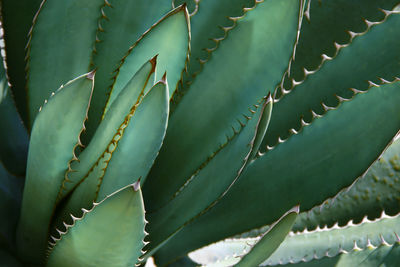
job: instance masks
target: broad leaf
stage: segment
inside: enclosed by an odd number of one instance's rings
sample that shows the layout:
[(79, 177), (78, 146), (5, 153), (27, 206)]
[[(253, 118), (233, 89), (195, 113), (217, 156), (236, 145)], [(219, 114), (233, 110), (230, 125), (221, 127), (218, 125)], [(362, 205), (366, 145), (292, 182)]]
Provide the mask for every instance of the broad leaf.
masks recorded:
[(400, 232), (400, 216), (398, 215), (391, 217), (383, 213), (381, 217), (373, 221), (369, 221), (368, 219), (364, 219), (361, 223), (356, 225), (351, 221), (342, 228), (336, 225), (331, 228), (319, 228), (315, 231), (311, 231), (298, 232), (289, 234), (281, 245), (262, 265), (271, 265), (291, 263), (296, 263), (302, 261), (309, 261), (315, 258), (321, 258), (325, 256), (333, 257), (339, 254), (368, 248), (373, 249), (382, 245), (393, 245), (399, 243), (398, 235)]
[(48, 97), (52, 91), (76, 77), (93, 69), (91, 65), (91, 55), (95, 41), (96, 31), (100, 14), (100, 6), (104, 4), (104, 0), (83, 1), (79, 0), (65, 1), (47, 0), (42, 2), (41, 7), (34, 19), (32, 28), (29, 34), (29, 41), (27, 47), (27, 56), (28, 102), (29, 122), (31, 127), (40, 107)]
[(400, 76), (400, 51), (396, 48), (400, 46), (400, 39), (395, 37), (400, 34), (400, 11), (387, 11), (380, 11), (382, 15), (378, 21), (370, 22), (360, 33), (353, 33), (352, 37), (348, 42), (338, 45), (336, 53), (331, 57), (326, 57), (321, 66), (316, 70), (310, 73), (292, 89), (287, 91), (280, 97), (275, 106), (275, 112), (271, 119), (271, 127), (265, 138), (262, 151), (266, 151), (266, 146), (272, 147), (281, 141), (287, 138), (301, 127), (301, 119), (308, 122), (315, 116), (322, 115), (331, 107), (336, 107), (342, 98), (349, 99), (355, 94), (350, 88), (354, 88), (363, 91), (367, 90), (372, 83), (379, 84), (384, 80), (391, 81)]
[(258, 266), (274, 252), (285, 238), (289, 232), (297, 216), (299, 209), (296, 207), (285, 213), (276, 223), (255, 238), (235, 239), (227, 239), (200, 249), (189, 254), (190, 258), (194, 259), (198, 263), (207, 266), (231, 266), (235, 263), (235, 266)]
[(337, 222), (341, 225), (345, 225), (349, 221), (360, 222), (366, 214), (369, 219), (378, 218), (383, 210), (390, 214), (394, 214), (398, 212), (398, 199), (400, 188), (399, 180), (400, 178), (400, 139), (396, 139), (383, 154), (368, 170), (366, 174), (358, 179), (352, 186), (341, 191), (335, 197), (326, 200), (321, 204), (306, 212), (300, 214), (294, 226), (294, 230), (300, 231), (306, 228), (313, 229), (317, 227), (326, 225), (331, 226)]
[[(68, 172), (64, 181), (63, 186), (60, 190), (57, 201), (59, 201), (64, 197), (84, 179), (90, 174), (93, 173), (94, 166), (98, 165), (99, 161), (104, 155), (110, 145), (114, 143), (114, 139), (120, 138), (118, 130), (124, 123), (126, 119), (129, 123), (129, 118), (134, 114), (138, 105), (143, 98), (147, 86), (153, 82), (151, 79), (156, 67), (156, 58), (154, 58), (144, 64), (140, 70), (134, 75), (126, 87), (124, 91), (120, 93), (118, 98), (107, 113), (91, 141), (84, 151), (79, 156), (79, 161), (73, 162), (71, 166), (71, 171)], [(97, 168), (96, 170), (101, 170), (101, 168)], [(97, 174), (93, 174), (92, 175), (97, 176)], [(140, 177), (135, 177), (136, 179)]]
[(214, 1), (210, 0), (204, 1), (182, 0), (175, 0), (174, 2), (175, 6), (185, 3), (187, 4), (190, 15), (191, 29), (191, 48), (190, 61), (188, 67), (188, 74), (184, 76), (183, 90), (188, 86), (186, 83), (190, 83), (197, 74), (202, 70), (202, 66), (210, 59), (212, 54), (218, 47), (221, 41), (223, 41), (228, 35), (230, 30), (235, 28), (235, 21), (233, 18), (242, 16), (245, 12), (245, 7), (250, 8), (255, 4), (255, 0), (222, 0)]
[[(125, 119), (119, 127), (115, 129), (116, 134), (92, 168), (83, 178), (68, 200), (65, 207), (62, 212), (62, 216), (67, 216), (70, 214), (80, 216), (80, 208), (89, 208), (92, 201), (100, 201), (107, 195), (116, 190), (134, 182), (142, 178), (141, 183), (143, 183), (161, 145), (164, 136), (167, 123), (169, 98), (168, 93), (168, 89), (164, 81), (159, 81), (148, 93), (139, 104), (135, 104), (132, 109), (127, 111)], [(127, 87), (122, 93), (120, 97), (125, 98), (131, 88)], [(110, 108), (110, 113), (114, 111)]]
[(65, 174), (71, 167), (71, 163), (77, 161), (75, 150), (80, 144), (80, 135), (84, 128), (84, 122), (87, 118), (87, 114), (92, 93), (94, 73), (88, 73), (71, 81), (62, 87), (46, 101), (33, 125), (30, 139), (26, 179), (17, 239), (19, 250), (26, 260), (39, 264), (43, 258), (48, 236), (48, 229), (55, 207), (57, 194), (62, 186)]
[(220, 148), (210, 157), (190, 176), (183, 186), (179, 189), (165, 206), (153, 213), (149, 213), (149, 225), (150, 239), (149, 249), (155, 250), (158, 245), (180, 230), (195, 219), (208, 211), (220, 201), (239, 178), (247, 165), (251, 162), (255, 145), (259, 144), (258, 140), (262, 140), (264, 134), (267, 128), (272, 106), (272, 99), (269, 97), (262, 100), (259, 104), (251, 119), (237, 132), (232, 132), (232, 134)]
[[(128, 50), (141, 36), (147, 30), (172, 8), (170, 1), (158, 0), (137, 0), (133, 1), (125, 0), (120, 1), (112, 0), (104, 1), (99, 14), (100, 18), (97, 27), (95, 48), (92, 54), (93, 65), (96, 67), (98, 75), (94, 85), (96, 89), (93, 96), (93, 103), (89, 111), (89, 117), (92, 119), (88, 123), (87, 135), (84, 139), (89, 139), (93, 136), (95, 131), (101, 120), (105, 105), (110, 93), (115, 71), (121, 63), (121, 59), (125, 56)], [(147, 60), (156, 54), (148, 56), (145, 60)], [(136, 71), (131, 72), (132, 77)], [(145, 62), (143, 60), (139, 67)]]
[(279, 83), (291, 57), (296, 42), (297, 30), (299, 26), (299, 17), (302, 13), (302, 1), (296, 0), (272, 0), (259, 3), (252, 8), (247, 10), (243, 17), (235, 18), (236, 26), (213, 54), (212, 59), (204, 66), (204, 70), (198, 75), (170, 117), (169, 125), (164, 143), (144, 189), (147, 207), (149, 212), (162, 207), (199, 167), (204, 162), (226, 141), (226, 135), (231, 135), (232, 127), (237, 131), (246, 120), (242, 115), (250, 115), (249, 107), (256, 103)]
[[(255, 160), (245, 171), (242, 178), (235, 184), (227, 195), (211, 210), (192, 224), (187, 226), (174, 237), (157, 254), (159, 263), (178, 257), (178, 250), (182, 254), (207, 244), (272, 223), (287, 209), (292, 206), (300, 203), (304, 210), (308, 210), (328, 198), (333, 196), (341, 189), (348, 186), (358, 177), (362, 175), (391, 141), (400, 127), (400, 81), (371, 88), (366, 93), (358, 93), (351, 100), (342, 102), (336, 109), (330, 110), (322, 117), (316, 118), (309, 124), (305, 124), (299, 132)], [(268, 213), (261, 212), (267, 208)]]
[(60, 238), (53, 238), (54, 242), (51, 246), (47, 266), (132, 266), (136, 264), (142, 254), (141, 250), (144, 244), (145, 230), (145, 214), (143, 201), (139, 182), (124, 188), (112, 194), (99, 203), (94, 203), (92, 210), (85, 210), (81, 218), (72, 217), (73, 221), (72, 225), (66, 225), (65, 231), (60, 231)]

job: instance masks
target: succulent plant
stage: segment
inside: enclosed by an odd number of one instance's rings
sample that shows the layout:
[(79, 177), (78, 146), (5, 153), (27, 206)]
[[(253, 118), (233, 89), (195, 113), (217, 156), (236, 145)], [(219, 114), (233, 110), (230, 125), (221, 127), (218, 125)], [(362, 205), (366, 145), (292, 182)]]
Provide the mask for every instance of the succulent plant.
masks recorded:
[(151, 0), (86, 0), (25, 0), (11, 1), (1, 0), (2, 58), (0, 96), (0, 264), (8, 266), (141, 266), (152, 256), (158, 266), (247, 266), (287, 264), (298, 266), (395, 266), (400, 259), (400, 191), (400, 141), (396, 140), (400, 127), (400, 0), (264, 0)]

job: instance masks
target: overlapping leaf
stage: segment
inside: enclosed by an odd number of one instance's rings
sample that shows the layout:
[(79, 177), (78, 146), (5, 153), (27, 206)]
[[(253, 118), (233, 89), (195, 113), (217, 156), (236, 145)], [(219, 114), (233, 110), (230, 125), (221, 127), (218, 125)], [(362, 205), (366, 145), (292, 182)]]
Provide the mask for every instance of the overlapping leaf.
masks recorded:
[(26, 85), (25, 62), (25, 49), (28, 39), (28, 32), (31, 27), (33, 18), (40, 6), (41, 0), (20, 0), (18, 1), (1, 1), (1, 18), (5, 44), (5, 49), (7, 57), (7, 61), (8, 75), (10, 79), (12, 93), (13, 93), (16, 106), (23, 120), (27, 124), (28, 120), (27, 107)]
[(55, 89), (78, 76), (91, 70), (91, 56), (95, 39), (97, 25), (97, 21), (100, 15), (99, 9), (105, 0), (81, 1), (79, 0), (69, 1), (44, 0), (39, 10), (34, 19), (32, 28), (29, 34), (29, 41), (27, 47), (27, 64), (28, 104), (29, 122), (31, 126), (42, 104)]
[(54, 242), (50, 248), (47, 266), (132, 266), (139, 262), (139, 258), (142, 254), (143, 241), (145, 236), (145, 212), (139, 182), (124, 188), (112, 194), (99, 203), (94, 203), (92, 210), (85, 210), (81, 218), (77, 218), (73, 217), (73, 225), (66, 225), (65, 231), (60, 231), (60, 238), (53, 238)]
[(95, 53), (93, 55), (94, 65), (99, 69), (99, 78), (96, 82), (96, 91), (94, 97), (94, 105), (90, 111), (90, 117), (94, 119), (88, 126), (89, 138), (93, 135), (96, 128), (99, 123), (104, 111), (110, 107), (116, 96), (124, 87), (134, 74), (148, 59), (158, 55), (158, 67), (155, 74), (155, 79), (159, 80), (167, 71), (170, 89), (170, 96), (174, 93), (177, 83), (185, 68), (189, 51), (190, 25), (187, 15), (185, 6), (181, 6), (167, 13), (170, 8), (170, 2), (157, 0), (152, 2), (142, 1), (107, 1), (101, 10), (102, 18), (100, 19)]
[(341, 225), (345, 225), (350, 220), (356, 222), (360, 222), (366, 214), (369, 219), (378, 218), (383, 210), (390, 214), (394, 214), (398, 212), (399, 185), (400, 167), (400, 139), (396, 139), (388, 148), (382, 156), (369, 169), (365, 176), (361, 177), (350, 187), (343, 190), (331, 199), (325, 200), (322, 204), (315, 207), (309, 211), (300, 214), (294, 226), (294, 230), (313, 229), (317, 227), (326, 225), (331, 226), (337, 222)]
[(79, 77), (71, 81), (62, 87), (46, 101), (33, 125), (30, 139), (26, 179), (17, 239), (19, 250), (24, 256), (27, 261), (40, 263), (43, 257), (48, 235), (48, 230), (55, 207), (57, 195), (64, 179), (64, 175), (70, 167), (71, 162), (76, 161), (75, 150), (80, 144), (80, 135), (84, 128), (84, 123), (86, 119), (93, 88), (93, 72)]
[(296, 263), (302, 261), (309, 261), (313, 259), (317, 259), (328, 256), (332, 257), (337, 255), (343, 253), (365, 249), (373, 249), (382, 245), (391, 246), (400, 242), (398, 234), (400, 230), (399, 215), (391, 217), (383, 213), (381, 217), (371, 222), (365, 218), (360, 224), (355, 225), (351, 222), (343, 227), (335, 226), (331, 228), (318, 229), (310, 232), (306, 230), (302, 232), (293, 233), (289, 235), (278, 249), (272, 254), (270, 258), (263, 263), (263, 265), (272, 265), (292, 263)]
[[(217, 150), (220, 145), (226, 143), (226, 135), (230, 135), (232, 126), (237, 131), (245, 120), (241, 114), (249, 114), (248, 108), (273, 89), (280, 81), (293, 51), (299, 23), (299, 16), (302, 12), (302, 1), (294, 0), (279, 1), (273, 0), (261, 3), (256, 2), (254, 7), (247, 9), (243, 17), (235, 18), (236, 26), (213, 54), (212, 58), (194, 81), (174, 112), (172, 113), (165, 141), (146, 185), (143, 189), (149, 211), (153, 211), (165, 204), (201, 164)], [(285, 25), (278, 29), (273, 25)], [(171, 154), (177, 155), (171, 158)]]
[(267, 128), (272, 108), (272, 100), (270, 97), (262, 100), (254, 114), (239, 132), (235, 132), (231, 138), (193, 173), (186, 182), (174, 195), (167, 204), (157, 211), (153, 213), (149, 213), (149, 225), (150, 239), (149, 249), (155, 250), (158, 245), (181, 229), (186, 225), (209, 210), (220, 201), (239, 178), (245, 168), (252, 161), (253, 151), (258, 151), (259, 142), (263, 137)]
[[(323, 117), (314, 119), (309, 125), (305, 125), (297, 134), (293, 135), (285, 142), (278, 145), (254, 161), (243, 174), (243, 178), (235, 184), (225, 198), (221, 200), (216, 207), (180, 232), (157, 254), (162, 259), (172, 259), (176, 251), (186, 252), (211, 242), (272, 223), (284, 209), (299, 203), (307, 210), (320, 203), (328, 197), (333, 195), (341, 189), (348, 186), (368, 168), (391, 141), (396, 134), (400, 126), (400, 111), (397, 103), (400, 99), (400, 81), (370, 88), (366, 93), (358, 93), (353, 99), (343, 102), (334, 110), (329, 110)], [(262, 209), (267, 209), (269, 213), (263, 213)], [(220, 227), (222, 221), (224, 226)]]
[[(92, 201), (100, 201), (107, 195), (123, 187), (140, 179), (143, 184), (162, 143), (166, 128), (169, 108), (169, 100), (168, 89), (165, 79), (155, 84), (147, 94), (143, 96), (150, 74), (154, 72), (154, 68), (149, 71), (149, 67), (154, 67), (154, 62), (149, 62), (144, 66), (120, 94), (100, 125), (99, 130), (108, 129), (109, 134), (102, 131), (97, 132), (89, 146), (82, 154), (81, 161), (77, 166), (76, 172), (70, 173), (76, 187), (62, 211), (60, 218), (63, 222), (68, 214), (80, 216), (80, 208), (89, 208)], [(90, 169), (85, 168), (90, 166)]]
[[(335, 44), (335, 54), (330, 56), (322, 55), (322, 63), (316, 70), (312, 69), (303, 80), (295, 80), (296, 86), (290, 90), (286, 88), (276, 103), (274, 115), (271, 120), (271, 127), (264, 140), (264, 152), (267, 145), (271, 147), (290, 136), (293, 130), (297, 131), (301, 126), (301, 119), (307, 122), (315, 116), (324, 114), (329, 107), (335, 107), (343, 98), (348, 99), (354, 94), (349, 88), (365, 91), (373, 83), (380, 84), (384, 80), (391, 81), (400, 76), (400, 51), (396, 48), (400, 46), (400, 41), (397, 37), (400, 24), (400, 11), (390, 10), (379, 10), (381, 16), (375, 21), (365, 21), (363, 29), (356, 33), (351, 32), (349, 40), (343, 43)], [(307, 99), (303, 95), (307, 93)]]

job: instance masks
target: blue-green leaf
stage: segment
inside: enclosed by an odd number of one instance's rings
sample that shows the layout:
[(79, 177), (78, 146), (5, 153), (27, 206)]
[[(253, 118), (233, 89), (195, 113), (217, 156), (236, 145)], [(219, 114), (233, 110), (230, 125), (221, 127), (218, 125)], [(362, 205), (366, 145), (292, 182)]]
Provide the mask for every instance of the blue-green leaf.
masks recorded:
[[(133, 1), (127, 0), (108, 0), (103, 3), (99, 15), (100, 18), (98, 22), (96, 36), (96, 43), (92, 55), (93, 64), (97, 71), (97, 76), (93, 98), (93, 102), (89, 111), (90, 120), (87, 126), (87, 134), (84, 139), (90, 140), (101, 120), (103, 113), (113, 83), (114, 71), (121, 65), (121, 60), (126, 54), (129, 49), (141, 36), (147, 30), (171, 9), (171, 2), (163, 0), (137, 0)], [(155, 56), (150, 54), (145, 60)], [(139, 67), (145, 62), (143, 60)], [(131, 73), (132, 77), (136, 71)]]
[(93, 0), (89, 1), (73, 0), (66, 1), (46, 0), (42, 2), (40, 9), (36, 15), (33, 22), (33, 26), (29, 34), (29, 38), (27, 48), (27, 75), (29, 124), (32, 125), (41, 105), (55, 89), (78, 76), (91, 70), (91, 57), (95, 41), (96, 31), (100, 14), (100, 8), (105, 0)]
[(85, 210), (81, 218), (72, 217), (73, 221), (72, 225), (66, 225), (65, 231), (59, 231), (60, 237), (52, 239), (47, 266), (132, 266), (139, 262), (139, 258), (142, 254), (142, 249), (144, 244), (145, 230), (145, 214), (143, 201), (139, 182), (124, 188), (110, 195), (99, 203), (94, 203), (92, 210)]
[(55, 208), (57, 195), (62, 185), (66, 173), (71, 167), (71, 163), (78, 160), (75, 154), (75, 150), (80, 144), (80, 135), (84, 129), (84, 123), (86, 119), (93, 88), (94, 73), (89, 73), (79, 77), (63, 86), (45, 102), (32, 128), (29, 148), (27, 172), (17, 239), (19, 250), (25, 260), (40, 264), (43, 258), (48, 236), (48, 230)]
[[(71, 214), (75, 216), (80, 216), (81, 208), (89, 208), (93, 201), (99, 201), (112, 192), (136, 181), (141, 178), (141, 183), (143, 183), (161, 145), (165, 132), (167, 123), (169, 102), (168, 88), (164, 79), (153, 86), (153, 87), (143, 99), (140, 103), (136, 103), (132, 108), (126, 112), (126, 116), (121, 125), (114, 130), (116, 134), (92, 168), (83, 178), (71, 195), (62, 211), (60, 219)], [(121, 93), (120, 98), (116, 100), (115, 105), (116, 105), (125, 99), (131, 88), (129, 86)], [(109, 111), (111, 117), (113, 110), (113, 105)]]

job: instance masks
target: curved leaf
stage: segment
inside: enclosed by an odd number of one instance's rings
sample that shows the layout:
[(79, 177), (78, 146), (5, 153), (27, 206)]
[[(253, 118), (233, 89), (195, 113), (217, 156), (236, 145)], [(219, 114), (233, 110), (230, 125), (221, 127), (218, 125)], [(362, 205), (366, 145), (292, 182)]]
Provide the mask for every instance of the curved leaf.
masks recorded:
[(164, 81), (159, 81), (150, 91), (139, 104), (134, 106), (136, 110), (127, 114), (125, 119), (117, 131), (116, 135), (119, 139), (111, 141), (105, 152), (93, 167), (93, 171), (88, 173), (73, 192), (66, 204), (61, 216), (68, 216), (72, 214), (79, 217), (81, 213), (81, 208), (88, 208), (93, 201), (99, 201), (112, 192), (136, 181), (141, 178), (145, 179), (148, 172), (157, 154), (162, 142), (166, 127), (168, 114), (168, 104), (169, 102), (168, 89)]
[[(235, 184), (227, 195), (211, 210), (192, 224), (187, 226), (174, 237), (157, 254), (158, 262), (177, 257), (177, 251), (183, 254), (202, 246), (240, 233), (272, 223), (286, 209), (299, 203), (306, 210), (311, 208), (337, 193), (341, 189), (349, 185), (358, 177), (362, 175), (391, 141), (400, 127), (400, 81), (371, 88), (366, 93), (358, 93), (353, 99), (343, 102), (335, 110), (330, 110), (322, 117), (316, 118), (309, 124), (305, 124), (302, 129), (287, 140), (258, 158), (245, 171), (242, 178)], [(261, 212), (267, 208), (268, 213)]]
[(104, 0), (83, 1), (79, 0), (66, 1), (44, 0), (41, 5), (40, 9), (36, 15), (33, 22), (33, 26), (29, 34), (29, 41), (27, 47), (27, 75), (29, 124), (32, 125), (40, 107), (54, 89), (82, 74), (88, 72), (92, 68), (91, 63), (91, 56), (95, 39), (98, 19), (100, 15), (100, 8)]
[(296, 0), (273, 0), (260, 3), (248, 10), (243, 17), (235, 18), (236, 28), (230, 32), (229, 36), (213, 54), (212, 58), (194, 81), (174, 112), (170, 116), (169, 125), (163, 147), (150, 174), (144, 192), (149, 213), (164, 205), (197, 169), (204, 162), (226, 141), (226, 135), (230, 134), (232, 126), (237, 131), (245, 121), (241, 114), (250, 115), (248, 108), (270, 92), (279, 83), (291, 57), (296, 40), (297, 30), (299, 26), (299, 17), (302, 13), (302, 1)]
[[(310, 71), (317, 70), (324, 59), (323, 54), (333, 57), (336, 52), (337, 48), (335, 44), (345, 44), (349, 43), (352, 37), (351, 32), (355, 33), (364, 32), (368, 26), (366, 21), (381, 21), (385, 16), (381, 9), (392, 10), (394, 6), (400, 3), (398, 0), (387, 0), (383, 1), (369, 0), (355, 0), (351, 1), (341, 0), (324, 1), (310, 0), (307, 4), (305, 15), (301, 29), (299, 41), (296, 51), (296, 56), (291, 67), (290, 77), (298, 81), (303, 80), (307, 73), (304, 72), (304, 68)], [(291, 89), (290, 81), (286, 89)], [(390, 70), (395, 72), (395, 69)], [(396, 51), (391, 52), (396, 53)]]
[(184, 0), (175, 0), (173, 2), (175, 6), (185, 3), (187, 4), (190, 15), (191, 29), (191, 46), (190, 61), (188, 65), (188, 71), (187, 75), (184, 75), (184, 82), (183, 87), (185, 88), (191, 86), (185, 83), (190, 83), (193, 79), (201, 70), (203, 65), (210, 59), (212, 54), (218, 47), (220, 42), (226, 38), (230, 30), (235, 28), (235, 22), (233, 18), (242, 16), (245, 12), (245, 7), (250, 8), (255, 5), (255, 0), (238, 0), (198, 1), (192, 0), (188, 1)]
[(278, 266), (287, 267), (318, 267), (322, 266), (327, 267), (346, 267), (350, 266), (381, 267), (397, 267), (400, 258), (400, 254), (399, 243), (394, 244), (396, 245), (391, 246), (383, 245), (378, 248), (374, 249), (367, 249), (360, 251), (353, 251), (349, 253), (344, 254), (340, 254), (334, 257), (324, 257), (320, 259), (315, 259), (307, 262), (291, 263)]
[[(92, 173), (96, 165), (98, 165), (99, 161), (104, 155), (110, 145), (115, 141), (112, 140), (120, 138), (118, 134), (118, 129), (123, 125), (125, 120), (130, 118), (130, 113), (134, 114), (138, 105), (141, 101), (147, 86), (152, 83), (151, 78), (152, 77), (156, 67), (156, 58), (153, 58), (144, 64), (140, 70), (134, 75), (126, 87), (124, 91), (120, 93), (118, 98), (107, 113), (91, 141), (84, 151), (79, 156), (79, 161), (72, 162), (71, 169), (66, 175), (66, 179), (64, 179), (63, 185), (59, 192), (57, 201), (59, 201), (63, 198), (87, 176)], [(99, 167), (95, 170), (102, 171)], [(89, 200), (94, 202), (94, 199)], [(98, 174), (92, 174), (96, 176)]]
[(275, 223), (269, 228), (267, 232), (260, 236), (261, 239), (255, 244), (247, 254), (243, 256), (239, 263), (235, 266), (257, 266), (261, 264), (264, 260), (269, 258), (280, 245), (287, 235), (291, 229), (296, 218), (299, 212), (299, 208), (298, 206), (287, 212)]
[[(92, 54), (93, 66), (96, 68), (97, 76), (93, 98), (93, 103), (89, 111), (89, 116), (91, 119), (87, 126), (87, 131), (84, 139), (88, 139), (92, 137), (101, 120), (106, 103), (108, 97), (113, 83), (114, 72), (121, 63), (121, 60), (129, 49), (140, 37), (149, 28), (171, 9), (171, 5), (170, 1), (158, 0), (142, 0), (128, 1), (105, 0), (101, 8), (99, 15), (101, 14), (97, 27), (95, 48)], [(145, 57), (146, 61), (156, 54)], [(137, 66), (139, 67), (145, 62), (143, 61)], [(132, 77), (136, 71), (131, 72)]]
[(391, 217), (383, 213), (382, 216), (374, 221), (370, 221), (365, 218), (360, 224), (356, 225), (351, 221), (344, 227), (335, 226), (331, 228), (318, 229), (310, 232), (306, 230), (302, 232), (293, 233), (289, 234), (281, 245), (262, 265), (271, 265), (293, 263), (309, 261), (315, 258), (321, 258), (327, 256), (333, 257), (341, 253), (365, 249), (369, 247), (373, 249), (382, 245), (393, 245), (400, 242), (398, 235), (400, 231), (400, 216), (398, 215)]
[(158, 245), (198, 217), (210, 210), (214, 206), (224, 197), (232, 186), (240, 177), (243, 171), (252, 159), (254, 148), (262, 138), (266, 130), (270, 116), (272, 105), (272, 98), (268, 97), (263, 99), (252, 116), (246, 124), (237, 132), (235, 131), (229, 139), (189, 177), (184, 186), (179, 189), (165, 206), (153, 213), (149, 213), (149, 232), (151, 233), (149, 237), (150, 243), (148, 249), (155, 250)]
[(268, 229), (255, 238), (249, 239), (227, 239), (190, 253), (189, 257), (202, 265), (209, 266), (258, 266), (274, 252), (285, 238), (291, 229), (299, 211), (299, 207), (295, 207), (286, 213)]
[(99, 203), (94, 203), (92, 210), (85, 210), (81, 218), (72, 217), (73, 221), (72, 225), (66, 225), (65, 232), (59, 231), (61, 237), (57, 238), (53, 238), (54, 242), (51, 246), (46, 266), (134, 266), (142, 254), (141, 250), (144, 244), (143, 240), (145, 236), (145, 220), (144, 216), (145, 212), (139, 182), (124, 188), (112, 194)]
[(272, 147), (281, 141), (287, 139), (291, 134), (293, 130), (297, 131), (301, 126), (301, 119), (308, 122), (315, 116), (322, 115), (329, 109), (336, 106), (344, 98), (349, 100), (355, 93), (347, 88), (355, 88), (362, 91), (367, 90), (373, 83), (378, 84), (384, 80), (391, 81), (400, 76), (400, 51), (396, 48), (400, 46), (400, 39), (395, 37), (400, 33), (400, 11), (383, 11), (380, 20), (373, 22), (365, 22), (365, 30), (358, 33), (352, 33), (350, 40), (343, 44), (337, 44), (335, 54), (331, 57), (325, 56), (322, 65), (316, 70), (311, 72), (301, 81), (295, 81), (296, 86), (290, 90), (286, 90), (276, 103), (274, 113), (271, 119), (271, 127), (265, 138), (262, 152), (266, 150), (266, 146)]
[(334, 198), (326, 200), (320, 205), (315, 207), (309, 211), (301, 213), (293, 228), (297, 231), (305, 229), (313, 229), (317, 227), (326, 225), (331, 226), (337, 222), (341, 225), (345, 224), (349, 221), (360, 222), (366, 214), (370, 219), (378, 218), (383, 210), (390, 214), (394, 214), (398, 212), (398, 200), (400, 188), (399, 180), (400, 178), (400, 139), (396, 139), (388, 148), (376, 162), (369, 168), (367, 173), (352, 184), (352, 186), (341, 191)]
[(115, 77), (110, 97), (107, 102), (106, 111), (113, 102), (116, 96), (126, 85), (132, 76), (147, 59), (157, 55), (157, 66), (155, 75), (155, 79), (159, 80), (166, 71), (171, 87), (169, 94), (171, 97), (185, 68), (187, 58), (189, 53), (190, 31), (190, 24), (186, 8), (185, 6), (180, 6), (170, 12), (148, 30), (145, 34), (141, 36), (135, 44), (130, 48), (128, 52), (122, 60)]
[(46, 101), (33, 125), (30, 139), (26, 180), (24, 190), (21, 214), (18, 229), (17, 241), (20, 253), (28, 261), (40, 263), (43, 258), (48, 236), (48, 229), (55, 207), (57, 194), (62, 184), (66, 171), (70, 169), (72, 162), (76, 161), (75, 150), (80, 144), (80, 135), (84, 128), (84, 123), (86, 119), (93, 87), (94, 72), (79, 77), (71, 81), (62, 87)]

